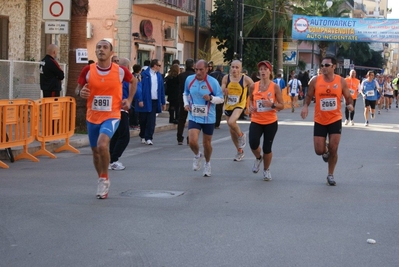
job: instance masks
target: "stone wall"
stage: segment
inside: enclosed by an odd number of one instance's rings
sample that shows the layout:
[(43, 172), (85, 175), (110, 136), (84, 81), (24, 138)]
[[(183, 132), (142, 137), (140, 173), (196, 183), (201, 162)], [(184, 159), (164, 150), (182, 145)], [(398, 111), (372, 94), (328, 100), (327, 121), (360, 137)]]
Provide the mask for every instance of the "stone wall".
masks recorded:
[(26, 0), (0, 0), (0, 15), (5, 16), (9, 18), (9, 59), (21, 60), (25, 60), (25, 51), (26, 25), (25, 21), (26, 7)]

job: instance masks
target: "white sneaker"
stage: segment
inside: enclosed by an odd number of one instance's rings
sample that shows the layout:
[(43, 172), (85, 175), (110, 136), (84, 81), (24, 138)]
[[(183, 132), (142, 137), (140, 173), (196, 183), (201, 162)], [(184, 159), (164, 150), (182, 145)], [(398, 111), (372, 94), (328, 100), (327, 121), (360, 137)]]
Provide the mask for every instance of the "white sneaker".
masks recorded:
[(245, 156), (244, 151), (243, 152), (239, 153), (241, 152), (237, 152), (236, 157), (235, 155), (234, 161), (241, 161), (244, 157)]
[(238, 137), (238, 148), (242, 148), (241, 149), (245, 147), (246, 145), (246, 135), (244, 132), (243, 135), (240, 137)]
[(272, 179), (271, 174), (269, 169), (265, 170), (263, 172), (264, 179), (262, 180), (267, 181), (273, 180)]
[(253, 165), (252, 172), (254, 173), (258, 173), (260, 168), (260, 166), (262, 162), (262, 155), (260, 159), (258, 159), (256, 158), (254, 163)]
[(200, 151), (200, 155), (199, 157), (195, 156), (193, 160), (193, 170), (196, 171), (200, 170), (201, 168), (201, 164), (203, 157), (203, 155)]
[(146, 144), (146, 141), (143, 137), (141, 140), (141, 144)]
[(153, 145), (153, 144), (152, 140), (147, 140), (146, 143), (148, 145)]
[(345, 120), (344, 125), (348, 125), (349, 121), (347, 120)]
[(351, 124), (353, 127), (354, 125), (354, 121), (352, 119)]
[(211, 166), (210, 162), (206, 162), (204, 165), (203, 176), (206, 177), (210, 177), (211, 175)]
[(96, 197), (99, 199), (106, 199), (108, 197), (108, 193), (110, 185), (110, 181), (107, 179), (103, 178), (99, 178), (98, 181), (98, 185)]
[(107, 169), (111, 170), (115, 170), (119, 171), (120, 170), (124, 170), (126, 168), (121, 162), (117, 161), (115, 162), (114, 162), (110, 164), (109, 163), (109, 168)]

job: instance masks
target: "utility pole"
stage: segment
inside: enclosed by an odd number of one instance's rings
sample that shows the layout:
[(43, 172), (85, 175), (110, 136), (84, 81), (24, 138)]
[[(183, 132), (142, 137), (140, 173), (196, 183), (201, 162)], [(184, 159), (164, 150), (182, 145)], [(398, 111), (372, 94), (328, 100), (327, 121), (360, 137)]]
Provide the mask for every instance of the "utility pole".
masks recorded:
[(198, 59), (198, 55), (199, 39), (199, 21), (200, 9), (200, 5), (199, 0), (196, 0), (196, 4), (195, 21), (195, 30), (194, 47), (194, 61), (195, 63)]
[(238, 21), (239, 15), (238, 0), (234, 0), (234, 12), (235, 16), (234, 23), (234, 50), (233, 59), (237, 59), (237, 50), (238, 36)]
[(243, 25), (244, 13), (244, 9), (243, 0), (239, 0), (240, 14), (240, 20), (239, 18), (240, 23), (239, 40), (239, 56), (238, 56), (241, 61), (243, 61), (243, 41), (244, 43), (243, 34)]
[(275, 22), (276, 4), (276, 0), (273, 0), (272, 20), (272, 33), (271, 56), (271, 61), (272, 67), (274, 64), (274, 59), (275, 41)]

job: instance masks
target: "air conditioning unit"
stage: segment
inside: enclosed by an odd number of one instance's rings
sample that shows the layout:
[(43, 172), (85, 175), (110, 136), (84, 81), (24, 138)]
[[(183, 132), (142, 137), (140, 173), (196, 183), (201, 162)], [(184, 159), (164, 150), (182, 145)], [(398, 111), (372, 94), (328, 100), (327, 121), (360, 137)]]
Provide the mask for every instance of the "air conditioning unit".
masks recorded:
[(166, 29), (165, 32), (165, 39), (174, 40), (175, 38), (175, 30), (174, 28), (170, 28), (170, 27)]
[(89, 22), (87, 22), (86, 31), (87, 29), (87, 39), (91, 39), (93, 36), (93, 27), (91, 23)]

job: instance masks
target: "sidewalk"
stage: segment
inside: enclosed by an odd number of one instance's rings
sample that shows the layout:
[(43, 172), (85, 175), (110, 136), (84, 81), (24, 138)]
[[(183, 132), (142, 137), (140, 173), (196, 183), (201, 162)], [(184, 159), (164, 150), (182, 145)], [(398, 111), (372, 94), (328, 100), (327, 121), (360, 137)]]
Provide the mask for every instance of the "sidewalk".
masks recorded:
[[(177, 130), (177, 124), (169, 124), (169, 113), (165, 111), (157, 116), (156, 122), (155, 133), (163, 131), (172, 130)], [(70, 139), (70, 145), (78, 150), (81, 147), (89, 146), (88, 134), (74, 134)], [(64, 144), (66, 140), (62, 140), (58, 141), (53, 141), (46, 143), (46, 149), (52, 153), (58, 148)], [(41, 146), (41, 142), (35, 141), (28, 145), (28, 150), (31, 154), (39, 150)], [(5, 160), (5, 163), (8, 164), (8, 159), (4, 150), (0, 150), (0, 160)], [(12, 148), (14, 156), (15, 156), (21, 153), (23, 149), (22, 147), (16, 147)], [(130, 138), (135, 137), (139, 135), (139, 130), (130, 130)]]

